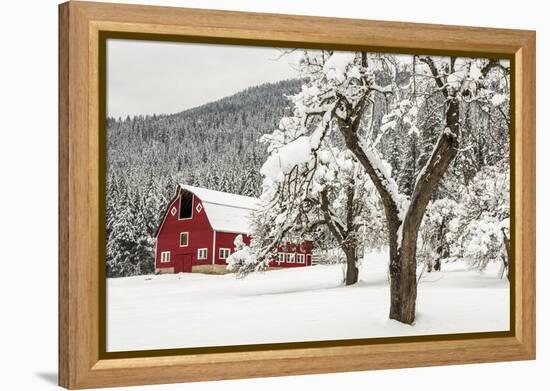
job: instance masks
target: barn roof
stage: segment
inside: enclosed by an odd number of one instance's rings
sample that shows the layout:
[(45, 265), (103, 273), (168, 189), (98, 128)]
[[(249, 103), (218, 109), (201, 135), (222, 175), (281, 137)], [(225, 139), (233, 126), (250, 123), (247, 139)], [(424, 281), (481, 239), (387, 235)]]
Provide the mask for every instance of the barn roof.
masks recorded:
[(250, 233), (251, 213), (258, 208), (260, 199), (223, 192), (182, 184), (180, 184), (180, 188), (187, 190), (197, 196), (201, 201), (213, 229), (217, 231), (237, 233)]

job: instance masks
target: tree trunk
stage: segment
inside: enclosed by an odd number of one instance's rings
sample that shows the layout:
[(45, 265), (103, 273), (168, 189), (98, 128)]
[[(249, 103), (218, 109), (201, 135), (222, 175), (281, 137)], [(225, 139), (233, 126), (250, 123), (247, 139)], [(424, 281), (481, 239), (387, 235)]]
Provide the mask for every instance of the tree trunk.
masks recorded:
[(358, 282), (358, 275), (359, 271), (357, 265), (357, 256), (355, 250), (345, 250), (346, 260), (346, 266), (345, 285), (352, 285)]
[(355, 187), (354, 184), (347, 188), (347, 205), (346, 226), (345, 228), (333, 221), (330, 211), (329, 205), (330, 203), (326, 191), (321, 192), (321, 202), (320, 207), (324, 215), (325, 223), (343, 251), (346, 257), (346, 264), (345, 285), (353, 285), (358, 281), (357, 252), (357, 241), (355, 237), (354, 218), (355, 217), (353, 208)]
[[(356, 132), (350, 130), (354, 128), (348, 124), (340, 123), (340, 129), (345, 139), (347, 146), (363, 165), (379, 192), (385, 212), (387, 222), (390, 253), (390, 312), (389, 317), (404, 323), (412, 324), (415, 316), (416, 286), (416, 240), (418, 225), (412, 231), (409, 223), (403, 227), (403, 237), (399, 243), (398, 231), (402, 223), (399, 217), (398, 208), (375, 169), (372, 165), (359, 142)], [(414, 240), (410, 239), (413, 234)]]
[(443, 257), (439, 256), (436, 260), (434, 266), (434, 271), (440, 271), (441, 269), (441, 258)]
[(434, 267), (432, 263), (431, 258), (427, 260), (427, 270), (425, 270), (429, 273), (431, 273), (433, 268)]
[(414, 323), (417, 291), (416, 270), (416, 246), (418, 233), (426, 208), (439, 181), (456, 155), (458, 149), (459, 119), (459, 104), (457, 98), (449, 99), (446, 114), (446, 127), (435, 146), (431, 157), (426, 164), (422, 173), (419, 177), (411, 198), (407, 212), (401, 228), (402, 238), (390, 236), (390, 255), (391, 265), (396, 264), (390, 271), (391, 281), (391, 297), (390, 318), (409, 324)]
[[(438, 183), (457, 153), (460, 129), (459, 112), (459, 101), (456, 95), (456, 91), (449, 92), (445, 87), (445, 83), (433, 61), (429, 56), (420, 60), (428, 65), (439, 89), (446, 100), (445, 127), (434, 147), (431, 156), (422, 169), (411, 195), (404, 221), (400, 221), (399, 207), (391, 193), (387, 188), (387, 180), (374, 166), (367, 155), (357, 133), (361, 125), (362, 115), (367, 102), (366, 97), (356, 105), (356, 109), (352, 113), (351, 104), (343, 98), (342, 103), (343, 109), (350, 115), (346, 118), (338, 118), (339, 129), (343, 136), (347, 147), (354, 154), (365, 169), (378, 191), (384, 207), (388, 227), (390, 254), (390, 318), (408, 324), (413, 324), (415, 317), (415, 308), (417, 292), (416, 269), (416, 246), (418, 231), (427, 206)], [(454, 58), (450, 58), (451, 73), (454, 72)], [(397, 235), (401, 229), (402, 235)], [(367, 59), (364, 53), (362, 58)]]
[(508, 269), (508, 263), (505, 255), (501, 255), (501, 257), (502, 263), (497, 276), (498, 276), (499, 279), (503, 279), (502, 278), (505, 272), (507, 272), (507, 278), (509, 279), (509, 274), (507, 271)]
[(504, 228), (500, 228), (503, 234), (503, 239), (505, 247), (506, 252), (506, 256), (504, 257), (505, 256), (502, 257), (505, 268), (505, 269), (508, 281), (509, 279), (509, 272), (510, 268), (509, 266), (511, 258), (511, 255), (510, 240), (507, 235)]
[(403, 235), (399, 248), (398, 245), (398, 239), (397, 235), (394, 241), (390, 239), (390, 310), (389, 318), (408, 324), (413, 324), (415, 317), (415, 311), (417, 292), (416, 269), (416, 241), (418, 230), (412, 229), (406, 230), (404, 225), (403, 230)]
[(437, 237), (437, 243), (436, 254), (437, 256), (434, 265), (434, 270), (436, 271), (440, 271), (441, 265), (441, 260), (445, 255), (444, 256), (445, 249), (444, 251), (445, 245), (445, 237), (444, 232), (446, 228), (446, 223), (445, 219), (441, 219), (443, 220), (439, 226)]

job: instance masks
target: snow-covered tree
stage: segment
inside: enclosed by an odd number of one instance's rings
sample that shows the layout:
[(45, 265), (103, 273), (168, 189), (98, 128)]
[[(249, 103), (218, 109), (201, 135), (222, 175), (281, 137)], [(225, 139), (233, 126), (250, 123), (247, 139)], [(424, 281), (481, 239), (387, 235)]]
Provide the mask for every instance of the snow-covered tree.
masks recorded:
[(242, 235), (238, 235), (234, 241), (234, 252), (230, 254), (226, 261), (228, 271), (233, 271), (239, 273), (242, 275), (241, 270), (247, 270), (247, 266), (253, 265), (257, 264), (257, 260), (254, 251), (252, 251), (250, 247), (246, 245), (243, 239)]
[[(393, 58), (388, 67), (387, 56), (345, 52), (319, 51), (305, 51), (300, 66), (306, 81), (301, 92), (292, 98), (295, 107), (294, 116), (287, 121), (297, 128), (295, 138), (269, 157), (267, 164), (274, 161), (278, 170), (272, 176), (280, 181), (304, 164), (316, 163), (322, 143), (336, 129), (342, 137), (343, 143), (363, 167), (376, 188), (383, 204), (386, 218), (390, 256), (391, 303), (390, 318), (406, 323), (413, 323), (415, 315), (417, 280), (416, 244), (420, 225), (426, 209), (440, 180), (457, 154), (463, 137), (463, 109), (469, 102), (487, 100), (493, 78), (506, 78), (508, 70), (497, 60), (454, 58), (414, 57), (413, 67), (403, 83), (403, 74)], [(426, 96), (438, 96), (443, 103), (441, 127), (430, 155), (419, 169), (409, 196), (401, 191), (388, 163), (383, 158), (377, 146), (387, 135), (406, 124), (414, 133), (418, 127), (418, 109)], [(375, 121), (374, 96), (382, 94), (390, 109), (381, 121)], [(376, 71), (386, 66), (391, 70), (385, 83), (378, 83)], [(275, 194), (264, 188), (263, 199), (273, 199)]]
[[(379, 216), (368, 208), (367, 202), (377, 195), (371, 192), (367, 198), (367, 188), (368, 176), (353, 154), (345, 148), (339, 148), (335, 141), (331, 141), (330, 127), (332, 123), (323, 121), (309, 123), (300, 120), (299, 106), (302, 95), (291, 97), (298, 113), (291, 117), (284, 117), (280, 122), (279, 128), (262, 138), (268, 145), (268, 157), (261, 170), (263, 177), (263, 190), (260, 209), (255, 213), (252, 233), (253, 239), (251, 255), (256, 262), (242, 262), (238, 268), (239, 274), (244, 275), (252, 271), (265, 269), (273, 258), (274, 249), (288, 242), (299, 243), (306, 240), (323, 238), (325, 248), (336, 247), (344, 254), (346, 266), (345, 282), (348, 286), (358, 281), (358, 258), (362, 250), (361, 246), (369, 223), (368, 219)], [(305, 136), (308, 127), (316, 128), (311, 136)]]
[(464, 189), (465, 196), (460, 206), (459, 213), (450, 222), (449, 242), (453, 244), (450, 250), (451, 256), (463, 258), (476, 270), (483, 271), (489, 263), (501, 261), (503, 265), (502, 271), (507, 271), (509, 267), (510, 255), (510, 230), (509, 226), (510, 214), (510, 204), (509, 167), (507, 163), (500, 166), (488, 166), (482, 169), (471, 181), (468, 187)]
[(450, 224), (457, 216), (459, 205), (454, 200), (447, 198), (443, 198), (431, 202), (428, 206), (421, 226), (419, 238), (418, 261), (424, 264), (427, 272), (436, 271), (441, 270), (441, 265), (444, 260), (450, 257), (450, 251), (452, 243), (452, 239), (448, 234), (450, 230)]
[(116, 277), (130, 275), (135, 275), (135, 260), (134, 255), (136, 239), (132, 207), (130, 198), (127, 193), (122, 193), (115, 212), (116, 220), (111, 226), (110, 237), (106, 247), (107, 263), (107, 277)]

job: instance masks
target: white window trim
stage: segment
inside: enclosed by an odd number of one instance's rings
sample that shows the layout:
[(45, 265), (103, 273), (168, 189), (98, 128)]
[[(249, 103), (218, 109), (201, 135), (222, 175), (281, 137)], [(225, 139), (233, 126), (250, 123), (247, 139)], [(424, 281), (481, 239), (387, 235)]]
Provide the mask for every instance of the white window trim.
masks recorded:
[(297, 254), (297, 263), (301, 264), (305, 264), (305, 254)]
[[(206, 248), (199, 248), (197, 251), (197, 260), (207, 260), (208, 258), (208, 249)], [(203, 252), (205, 253), (201, 255), (201, 252)]]
[(289, 263), (290, 261), (290, 253), (284, 253), (284, 258), (283, 256), (284, 263)]
[(284, 263), (284, 253), (280, 252), (277, 255), (277, 263)]
[[(227, 259), (231, 254), (231, 250), (228, 248), (219, 248), (219, 258), (222, 259)], [(227, 254), (225, 257), (222, 255)]]
[[(170, 261), (171, 256), (171, 252), (169, 251), (165, 251), (161, 252), (161, 263), (169, 263)], [(165, 255), (167, 255), (166, 259), (165, 256)]]
[[(189, 232), (180, 232), (179, 239), (179, 247), (187, 247), (189, 246), (189, 242), (190, 238)], [(181, 238), (183, 234), (186, 234), (187, 236), (187, 243), (184, 245), (181, 244)]]
[(289, 263), (296, 263), (295, 257), (296, 255), (295, 253), (291, 253), (289, 259)]
[(215, 255), (216, 241), (216, 232), (214, 229), (213, 234), (212, 252), (212, 264), (215, 264), (216, 259)]

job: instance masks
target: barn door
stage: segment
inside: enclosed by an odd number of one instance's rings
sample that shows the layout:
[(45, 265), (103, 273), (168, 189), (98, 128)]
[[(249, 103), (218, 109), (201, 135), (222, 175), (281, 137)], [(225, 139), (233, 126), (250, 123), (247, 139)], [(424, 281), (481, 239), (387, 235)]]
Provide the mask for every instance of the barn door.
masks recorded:
[(183, 272), (183, 255), (177, 255), (176, 257), (175, 255), (174, 266), (174, 273), (179, 273)]
[(183, 272), (191, 273), (192, 271), (192, 254), (184, 254), (183, 257)]
[(180, 254), (182, 255), (177, 255), (175, 260), (174, 267), (174, 272), (177, 273), (191, 273), (192, 271), (192, 254)]

